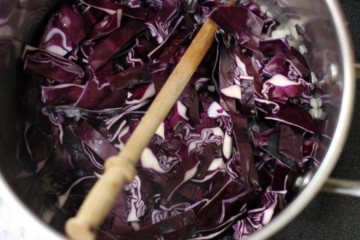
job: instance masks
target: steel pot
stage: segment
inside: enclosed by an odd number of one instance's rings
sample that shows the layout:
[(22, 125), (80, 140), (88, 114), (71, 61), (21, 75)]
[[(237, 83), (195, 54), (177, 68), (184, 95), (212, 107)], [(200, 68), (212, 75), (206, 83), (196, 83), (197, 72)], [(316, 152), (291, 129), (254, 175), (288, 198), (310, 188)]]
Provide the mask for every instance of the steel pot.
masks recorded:
[[(259, 231), (253, 234), (249, 239), (254, 240), (266, 239), (282, 228), (301, 212), (322, 187), (336, 164), (345, 143), (351, 120), (355, 94), (355, 75), (352, 45), (342, 12), (337, 2), (333, 0), (314, 1), (310, 0), (254, 0), (279, 21), (283, 27), (282, 30), (291, 34), (290, 41), (302, 51), (306, 56), (313, 73), (313, 81), (321, 77), (326, 76), (333, 82), (342, 86), (341, 106), (334, 136), (326, 156), (316, 172), (310, 172), (305, 176), (297, 181), (299, 192), (296, 198), (269, 224)], [(0, 189), (1, 195), (7, 203), (11, 205), (39, 232), (47, 239), (65, 239), (65, 237), (43, 222), (39, 217), (34, 214), (36, 204), (33, 204), (36, 199), (28, 199), (22, 195), (23, 190), (22, 185), (16, 181), (16, 176), (21, 173), (21, 169), (25, 163), (16, 161), (17, 152), (16, 145), (18, 137), (16, 130), (17, 124), (21, 123), (22, 113), (19, 109), (19, 96), (25, 92), (19, 83), (20, 79), (25, 77), (20, 60), (22, 47), (34, 41), (35, 37), (57, 1), (53, 0), (0, 0), (0, 107), (1, 111), (0, 122)], [(330, 180), (325, 186), (324, 190), (350, 194), (357, 193), (352, 189), (360, 187), (351, 183), (337, 180)], [(294, 30), (296, 25), (305, 30), (306, 41)]]

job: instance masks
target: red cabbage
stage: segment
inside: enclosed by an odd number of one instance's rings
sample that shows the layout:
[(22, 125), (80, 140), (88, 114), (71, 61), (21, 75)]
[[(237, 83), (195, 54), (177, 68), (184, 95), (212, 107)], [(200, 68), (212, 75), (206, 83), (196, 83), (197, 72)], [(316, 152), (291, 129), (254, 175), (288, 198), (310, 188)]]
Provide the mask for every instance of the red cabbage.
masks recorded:
[[(46, 211), (55, 211), (50, 223), (62, 232), (65, 220), (75, 214), (94, 182), (103, 172), (104, 161), (122, 149), (151, 103), (182, 56), (207, 16), (219, 26), (214, 43), (171, 111), (158, 128), (154, 137), (142, 154), (137, 167), (137, 176), (124, 190), (104, 223), (98, 230), (98, 239), (241, 239), (262, 228), (292, 200), (295, 179), (310, 168), (320, 165), (333, 134), (340, 100), (340, 87), (324, 76), (316, 81), (303, 55), (289, 43), (288, 36), (278, 39), (271, 38), (272, 32), (278, 28), (278, 22), (249, 0), (235, 6), (223, 6), (217, 1), (143, 0), (120, 1), (112, 0), (80, 0), (63, 2), (51, 17), (38, 47), (26, 47), (23, 54), (24, 71), (35, 76), (28, 79), (28, 106), (32, 111), (23, 127), (19, 128), (22, 138), (18, 147), (18, 157), (28, 162), (26, 170), (18, 176), (20, 182), (26, 181), (31, 173), (35, 173), (49, 198), (56, 199), (56, 204)], [(32, 193), (30, 186), (25, 195)]]
[(129, 20), (129, 23), (122, 28), (120, 28), (112, 33), (105, 39), (100, 41), (92, 47), (92, 52), (89, 57), (89, 61), (92, 68), (95, 70), (105, 64), (113, 58), (113, 56), (120, 52), (124, 47), (140, 33), (144, 30), (144, 24), (137, 20), (132, 20), (134, 21)]
[(62, 85), (52, 86), (43, 86), (42, 89), (42, 99), (44, 103), (49, 104), (62, 104), (66, 103), (75, 102), (77, 101), (84, 90), (84, 86), (83, 86), (79, 84), (60, 84)]
[(40, 46), (44, 49), (48, 51), (62, 56), (66, 55), (74, 49), (87, 35), (88, 30), (83, 16), (79, 12), (75, 5), (68, 4), (64, 4), (52, 17), (49, 22), (43, 36), (42, 42)]
[(85, 71), (81, 67), (74, 63), (58, 55), (52, 53), (48, 51), (27, 46), (23, 52), (24, 66), (24, 70), (32, 73), (41, 75), (59, 83), (71, 83), (80, 82), (85, 76)]
[(146, 20), (146, 24), (151, 34), (157, 41), (160, 45), (171, 33), (172, 25), (176, 21), (179, 16), (179, 11), (181, 2), (172, 0), (164, 0), (162, 1), (156, 1), (160, 5), (155, 7), (159, 8), (158, 11), (150, 11), (149, 15)]

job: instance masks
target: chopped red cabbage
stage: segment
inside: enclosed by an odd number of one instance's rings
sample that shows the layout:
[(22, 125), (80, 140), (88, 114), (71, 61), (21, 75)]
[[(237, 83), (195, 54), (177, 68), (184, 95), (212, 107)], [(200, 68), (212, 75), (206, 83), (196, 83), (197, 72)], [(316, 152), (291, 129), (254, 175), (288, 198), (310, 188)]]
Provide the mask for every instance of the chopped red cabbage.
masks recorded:
[(81, 67), (65, 58), (59, 55), (50, 52), (43, 49), (39, 49), (27, 46), (23, 52), (24, 66), (25, 71), (40, 75), (48, 78), (59, 83), (80, 83), (85, 76), (85, 71)]
[[(278, 39), (270, 37), (280, 24), (250, 0), (244, 1), (236, 6), (221, 6), (218, 1), (192, 1), (188, 3), (178, 0), (131, 0), (127, 1), (107, 0), (76, 0), (63, 3), (51, 17), (38, 47), (26, 47), (23, 54), (24, 71), (37, 76), (29, 79), (29, 109), (35, 109), (21, 130), (22, 139), (19, 143), (19, 157), (29, 160), (27, 170), (19, 175), (19, 181), (26, 181), (31, 172), (46, 185), (46, 193), (57, 202), (50, 210), (57, 209), (50, 222), (62, 232), (65, 220), (74, 215), (96, 179), (102, 174), (104, 161), (122, 149), (156, 95), (207, 17), (219, 26), (215, 42), (167, 117), (158, 128), (154, 137), (142, 154), (137, 167), (137, 176), (124, 190), (104, 223), (99, 229), (99, 239), (241, 239), (262, 228), (292, 199), (295, 179), (309, 168), (320, 166), (334, 131), (341, 88), (325, 77), (316, 82), (303, 55), (289, 43), (288, 36)], [(34, 89), (38, 89), (38, 100), (34, 100)]]
[(77, 8), (77, 7), (72, 4), (65, 4), (61, 6), (58, 12), (53, 15), (48, 24), (43, 36), (42, 42), (40, 47), (52, 53), (64, 56), (76, 48), (79, 43), (84, 40), (87, 35), (88, 31), (85, 20)]

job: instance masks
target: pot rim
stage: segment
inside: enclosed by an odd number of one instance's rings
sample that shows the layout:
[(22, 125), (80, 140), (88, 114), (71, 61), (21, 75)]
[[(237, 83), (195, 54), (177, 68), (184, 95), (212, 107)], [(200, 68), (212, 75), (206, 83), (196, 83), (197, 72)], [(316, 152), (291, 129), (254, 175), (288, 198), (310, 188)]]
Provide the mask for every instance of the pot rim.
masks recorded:
[[(345, 144), (350, 127), (355, 97), (355, 87), (354, 54), (349, 32), (347, 28), (344, 14), (338, 2), (333, 0), (325, 0), (333, 20), (340, 46), (344, 72), (344, 84), (341, 108), (337, 125), (334, 136), (326, 155), (321, 165), (307, 186), (286, 208), (267, 225), (247, 238), (250, 240), (261, 240), (266, 239), (273, 235), (292, 221), (309, 203), (313, 199), (327, 179), (338, 161), (342, 150)], [(59, 240), (63, 240), (67, 238), (59, 233), (37, 217), (34, 213), (30, 211), (14, 192), (0, 172), (0, 188), (1, 196), (7, 204), (11, 207), (15, 214), (22, 217), (22, 221), (28, 225), (33, 227), (34, 232), (39, 232), (44, 239)]]
[(26, 226), (30, 226), (33, 228), (33, 232), (40, 233), (43, 239), (60, 240), (65, 240), (66, 238), (55, 230), (47, 225), (44, 221), (40, 220), (39, 217), (34, 214), (19, 198), (11, 188), (2, 174), (0, 174), (0, 187), (1, 197), (5, 202), (11, 209), (11, 211), (19, 217), (21, 216), (21, 220)]
[(342, 100), (338, 121), (334, 135), (329, 148), (323, 161), (308, 184), (296, 198), (278, 215), (266, 226), (260, 230), (252, 234), (246, 239), (251, 240), (262, 240), (270, 237), (279, 231), (293, 220), (297, 216), (298, 216), (316, 195), (330, 175), (339, 159), (346, 142), (351, 123), (355, 98), (356, 83), (355, 80), (355, 64), (353, 47), (349, 31), (346, 24), (347, 22), (344, 14), (338, 2), (333, 0), (326, 0), (327, 7), (332, 17), (333, 22), (339, 42), (341, 52), (342, 66), (344, 74), (344, 82)]

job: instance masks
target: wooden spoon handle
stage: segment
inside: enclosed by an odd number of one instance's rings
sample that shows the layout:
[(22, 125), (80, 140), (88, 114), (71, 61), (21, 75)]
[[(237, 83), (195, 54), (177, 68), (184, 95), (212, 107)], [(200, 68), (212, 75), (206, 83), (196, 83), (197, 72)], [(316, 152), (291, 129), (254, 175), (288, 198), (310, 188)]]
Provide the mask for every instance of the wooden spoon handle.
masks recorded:
[(112, 157), (106, 161), (104, 174), (96, 183), (89, 193), (75, 217), (68, 220), (64, 229), (71, 240), (94, 240), (96, 237), (96, 230), (102, 223), (118, 198), (124, 185), (130, 182), (135, 176), (135, 166), (139, 159), (142, 152), (152, 139), (157, 129), (161, 123), (166, 117), (198, 67), (213, 42), (217, 27), (209, 18), (205, 22), (180, 61), (175, 68), (151, 105), (119, 155)]
[(147, 146), (153, 137), (157, 129), (166, 117), (174, 105), (183, 90), (198, 67), (214, 40), (217, 27), (211, 20), (206, 20), (180, 61), (175, 68), (154, 100), (141, 121), (132, 134), (123, 150), (121, 151), (120, 155), (134, 163), (136, 163), (140, 157), (142, 152)]
[(76, 216), (76, 217), (69, 219), (66, 223), (65, 230), (69, 238), (73, 240), (94, 240), (96, 237), (96, 230), (102, 223), (117, 199), (124, 185), (130, 182), (134, 177), (136, 172), (133, 164), (119, 156), (113, 156), (107, 160), (105, 167), (105, 171), (101, 178), (97, 181), (83, 202)]

